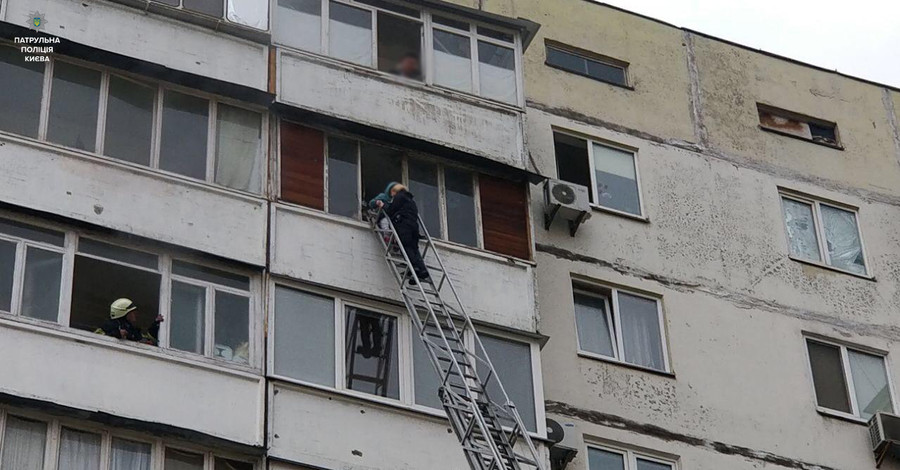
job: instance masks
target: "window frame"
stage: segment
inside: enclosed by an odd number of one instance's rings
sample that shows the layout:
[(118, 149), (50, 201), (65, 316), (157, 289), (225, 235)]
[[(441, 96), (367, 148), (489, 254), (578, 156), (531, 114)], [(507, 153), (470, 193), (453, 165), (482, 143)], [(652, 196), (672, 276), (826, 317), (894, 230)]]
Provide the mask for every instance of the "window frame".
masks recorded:
[[(179, 0), (179, 6), (170, 5), (159, 0), (150, 0), (150, 4), (154, 5), (150, 8), (163, 8), (167, 10), (172, 10), (199, 17), (226, 23), (239, 28), (262, 32), (270, 32), (271, 28), (271, 9), (269, 9), (269, 1), (264, 2), (267, 8), (265, 16), (266, 20), (266, 24), (264, 28), (259, 28), (235, 21), (230, 20), (228, 7), (231, 0), (218, 0), (222, 3), (223, 9), (223, 14), (219, 16), (210, 15), (199, 11), (186, 8), (183, 6), (184, 0)], [(121, 3), (128, 3), (122, 0), (112, 0)]]
[[(70, 242), (69, 238), (64, 230), (37, 223), (31, 220), (24, 220), (6, 216), (0, 211), (0, 218), (36, 227), (40, 229), (59, 231), (64, 237), (63, 245), (60, 246), (10, 235), (0, 232), (0, 240), (15, 244), (16, 252), (13, 269), (13, 280), (9, 313), (0, 309), (0, 314), (7, 314), (16, 318), (42, 323), (47, 323), (47, 321), (22, 315), (22, 310), (25, 280), (26, 256), (27, 249), (31, 247), (60, 254), (62, 255), (62, 264), (60, 278), (60, 289), (59, 308), (61, 312), (65, 301), (66, 279), (65, 274), (69, 264), (66, 256)], [(60, 312), (57, 312), (57, 323), (61, 320)]]
[[(816, 410), (818, 413), (865, 424), (869, 421), (861, 417), (853, 378), (853, 374), (849, 360), (849, 350), (859, 353), (882, 358), (892, 408), (896, 412), (898, 403), (896, 394), (894, 390), (890, 359), (888, 352), (842, 342), (811, 334), (803, 334), (803, 343), (808, 375)], [(812, 371), (812, 364), (808, 345), (811, 342), (838, 348), (840, 352), (841, 364), (843, 372), (842, 379), (848, 395), (851, 412), (849, 413), (821, 406), (815, 388), (815, 381)]]
[[(670, 359), (666, 321), (662, 297), (655, 295), (612, 285), (592, 283), (573, 279), (572, 286), (573, 299), (572, 306), (573, 324), (575, 331), (577, 354), (580, 356), (618, 364), (650, 372), (668, 375), (674, 375)], [(657, 313), (660, 330), (660, 340), (664, 369), (660, 370), (638, 364), (627, 362), (624, 358), (624, 347), (621, 317), (618, 298), (620, 292), (636, 297), (654, 301), (657, 307)], [(602, 299), (607, 309), (606, 313), (608, 321), (612, 321), (610, 331), (613, 340), (614, 358), (586, 350), (581, 347), (577, 323), (574, 310), (576, 294)], [(609, 291), (609, 296), (599, 291)]]
[[(758, 128), (763, 131), (819, 145), (837, 150), (844, 151), (841, 135), (837, 123), (817, 118), (788, 110), (757, 101), (756, 105)], [(823, 141), (816, 140), (812, 137), (808, 138), (770, 126), (763, 124), (759, 115), (764, 113), (785, 119), (789, 119), (801, 122), (807, 125), (807, 127), (814, 126), (823, 127), (832, 129), (835, 136), (835, 142), (831, 143)]]
[[(629, 90), (634, 90), (632, 83), (632, 78), (629, 71), (630, 67), (629, 63), (624, 61), (571, 46), (547, 39), (545, 42), (545, 65), (554, 69), (580, 76), (610, 85)], [(624, 84), (602, 79), (592, 75), (564, 68), (560, 66), (550, 63), (547, 49), (552, 49), (558, 52), (571, 55), (585, 60), (599, 63), (611, 67), (621, 69), (623, 73), (624, 80)]]
[[(874, 279), (869, 262), (862, 231), (858, 208), (795, 192), (779, 187), (780, 218), (787, 247), (788, 258), (795, 261), (808, 264), (866, 279)], [(831, 257), (828, 253), (824, 222), (822, 218), (821, 211), (821, 205), (853, 213), (856, 224), (857, 233), (860, 243), (860, 248), (864, 263), (865, 273), (861, 274), (831, 264)], [(805, 259), (791, 252), (791, 239), (784, 216), (784, 199), (786, 199), (810, 206), (813, 217), (814, 228), (820, 257), (819, 261)]]
[[(627, 447), (593, 443), (590, 442), (586, 444), (587, 453), (585, 454), (589, 455), (591, 449), (617, 454), (623, 456), (624, 466), (624, 470), (637, 470), (637, 459), (670, 466), (670, 470), (679, 470), (678, 461), (675, 459), (669, 459), (654, 455), (644, 452), (633, 450)], [(585, 458), (585, 470), (591, 470), (589, 458)]]
[[(37, 136), (33, 138), (0, 130), (0, 136), (9, 135), (72, 152), (97, 158), (179, 179), (213, 186), (218, 189), (236, 192), (258, 198), (265, 197), (267, 193), (267, 178), (270, 116), (267, 109), (221, 96), (163, 81), (144, 77), (128, 72), (70, 57), (51, 54), (50, 60), (44, 63), (43, 87)], [(48, 132), (54, 68), (57, 61), (101, 73), (96, 129), (93, 143), (94, 151), (88, 151), (53, 142), (47, 139)], [(206, 173), (203, 180), (159, 168), (162, 131), (163, 100), (167, 90), (206, 100), (209, 107), (206, 138), (207, 146), (205, 158)], [(112, 75), (154, 90), (154, 97), (149, 161), (147, 165), (128, 161), (104, 154), (109, 95), (109, 86)], [(255, 164), (259, 166), (259, 193), (234, 188), (215, 182), (215, 167), (217, 160), (217, 112), (220, 104), (234, 107), (260, 115), (260, 142)], [(0, 41), (0, 47), (14, 47), (7, 42)]]

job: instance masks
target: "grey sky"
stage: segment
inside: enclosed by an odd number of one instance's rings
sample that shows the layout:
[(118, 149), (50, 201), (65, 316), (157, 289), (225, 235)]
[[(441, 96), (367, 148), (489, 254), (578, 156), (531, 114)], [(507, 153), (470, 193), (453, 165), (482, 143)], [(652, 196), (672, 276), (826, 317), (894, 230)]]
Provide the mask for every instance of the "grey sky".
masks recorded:
[(606, 0), (605, 3), (752, 47), (888, 85), (900, 88), (900, 0), (856, 0), (852, 1), (824, 0), (759, 0), (739, 2), (735, 0)]

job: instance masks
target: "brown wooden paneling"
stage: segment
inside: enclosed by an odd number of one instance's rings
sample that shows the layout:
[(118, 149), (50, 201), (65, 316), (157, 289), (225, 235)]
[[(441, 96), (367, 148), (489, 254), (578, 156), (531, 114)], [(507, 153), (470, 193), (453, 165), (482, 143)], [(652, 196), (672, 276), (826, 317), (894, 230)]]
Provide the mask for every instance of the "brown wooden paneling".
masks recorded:
[(280, 134), (281, 138), (281, 199), (315, 209), (324, 210), (324, 134), (320, 131), (287, 122), (281, 122)]
[(526, 195), (527, 183), (515, 182), (481, 174), (479, 178), (479, 186), (481, 206), (483, 236), (485, 249), (518, 258), (527, 259), (531, 258), (527, 194)]

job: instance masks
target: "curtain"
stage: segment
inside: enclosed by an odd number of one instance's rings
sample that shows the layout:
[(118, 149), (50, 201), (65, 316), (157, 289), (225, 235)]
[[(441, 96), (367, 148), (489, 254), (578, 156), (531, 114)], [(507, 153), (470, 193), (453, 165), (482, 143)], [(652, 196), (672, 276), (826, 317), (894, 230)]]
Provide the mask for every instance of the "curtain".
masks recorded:
[(46, 423), (17, 418), (10, 416), (7, 420), (3, 443), (2, 461), (0, 459), (0, 468), (5, 469), (28, 470), (42, 470), (43, 466), (46, 437)]
[(862, 248), (855, 213), (821, 204), (821, 212), (828, 252), (833, 266), (859, 274), (866, 274), (866, 269), (862, 253)]
[(217, 109), (217, 145), (216, 168), (216, 183), (233, 188), (257, 193), (261, 191), (260, 157), (261, 139), (261, 115), (255, 112), (220, 104)]
[(173, 281), (172, 286), (170, 337), (170, 347), (181, 350), (200, 354), (204, 354), (206, 288)]
[(471, 46), (469, 42), (469, 38), (435, 29), (433, 37), (435, 82), (440, 85), (459, 90), (472, 92)]
[(166, 448), (164, 470), (203, 470), (204, 466), (204, 456), (201, 454), (197, 454), (170, 448)]
[(150, 470), (151, 445), (143, 443), (117, 439), (113, 439), (110, 470)]
[(329, 45), (329, 54), (334, 57), (362, 65), (373, 66), (372, 48), (372, 13), (366, 10), (351, 7), (340, 3), (330, 2)]
[(608, 321), (607, 303), (605, 299), (593, 296), (575, 293), (574, 297), (576, 326), (580, 349), (609, 357), (615, 356), (611, 330), (611, 326)]
[(634, 364), (658, 370), (665, 370), (662, 349), (658, 307), (656, 300), (619, 293), (618, 300), (621, 321), (625, 361)]
[(100, 464), (100, 457), (101, 435), (63, 428), (61, 435), (58, 470), (99, 470)]
[(498, 46), (484, 42), (478, 42), (479, 58), (480, 94), (485, 97), (513, 104), (517, 103), (517, 88), (515, 66), (515, 53), (513, 49)]
[(227, 5), (227, 20), (257, 29), (268, 30), (268, 2), (257, 0), (228, 0)]

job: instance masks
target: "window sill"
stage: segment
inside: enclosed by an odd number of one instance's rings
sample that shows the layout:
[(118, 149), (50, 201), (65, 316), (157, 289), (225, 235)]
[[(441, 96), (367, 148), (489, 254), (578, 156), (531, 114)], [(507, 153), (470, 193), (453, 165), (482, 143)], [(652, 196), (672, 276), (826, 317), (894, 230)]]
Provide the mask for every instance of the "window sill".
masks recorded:
[(557, 70), (571, 74), (577, 76), (585, 78), (619, 88), (627, 90), (634, 91), (635, 90), (634, 86), (626, 84), (621, 84), (610, 81), (605, 80), (591, 76), (587, 74), (573, 71), (554, 65), (549, 62), (545, 61), (544, 64), (549, 67)]
[(850, 271), (825, 264), (825, 263), (807, 260), (789, 254), (789, 259), (799, 263), (808, 265), (839, 273), (848, 275), (872, 282), (877, 282), (876, 276), (858, 274)]
[(577, 355), (581, 357), (620, 366), (669, 378), (675, 379), (676, 377), (675, 373), (671, 371), (663, 371), (628, 363), (597, 354), (584, 351), (578, 351)]
[(849, 414), (817, 406), (816, 411), (821, 415), (826, 417), (838, 419), (849, 423), (866, 426), (868, 425), (868, 421), (854, 415)]
[(831, 144), (810, 139), (799, 136), (786, 132), (780, 131), (776, 129), (772, 129), (758, 124), (759, 129), (763, 131), (791, 138), (805, 142), (841, 151), (845, 150), (843, 146), (839, 144)]
[(591, 202), (590, 206), (594, 211), (606, 213), (613, 215), (619, 216), (646, 223), (650, 223), (650, 219), (644, 215), (638, 215), (610, 208), (605, 207)]

